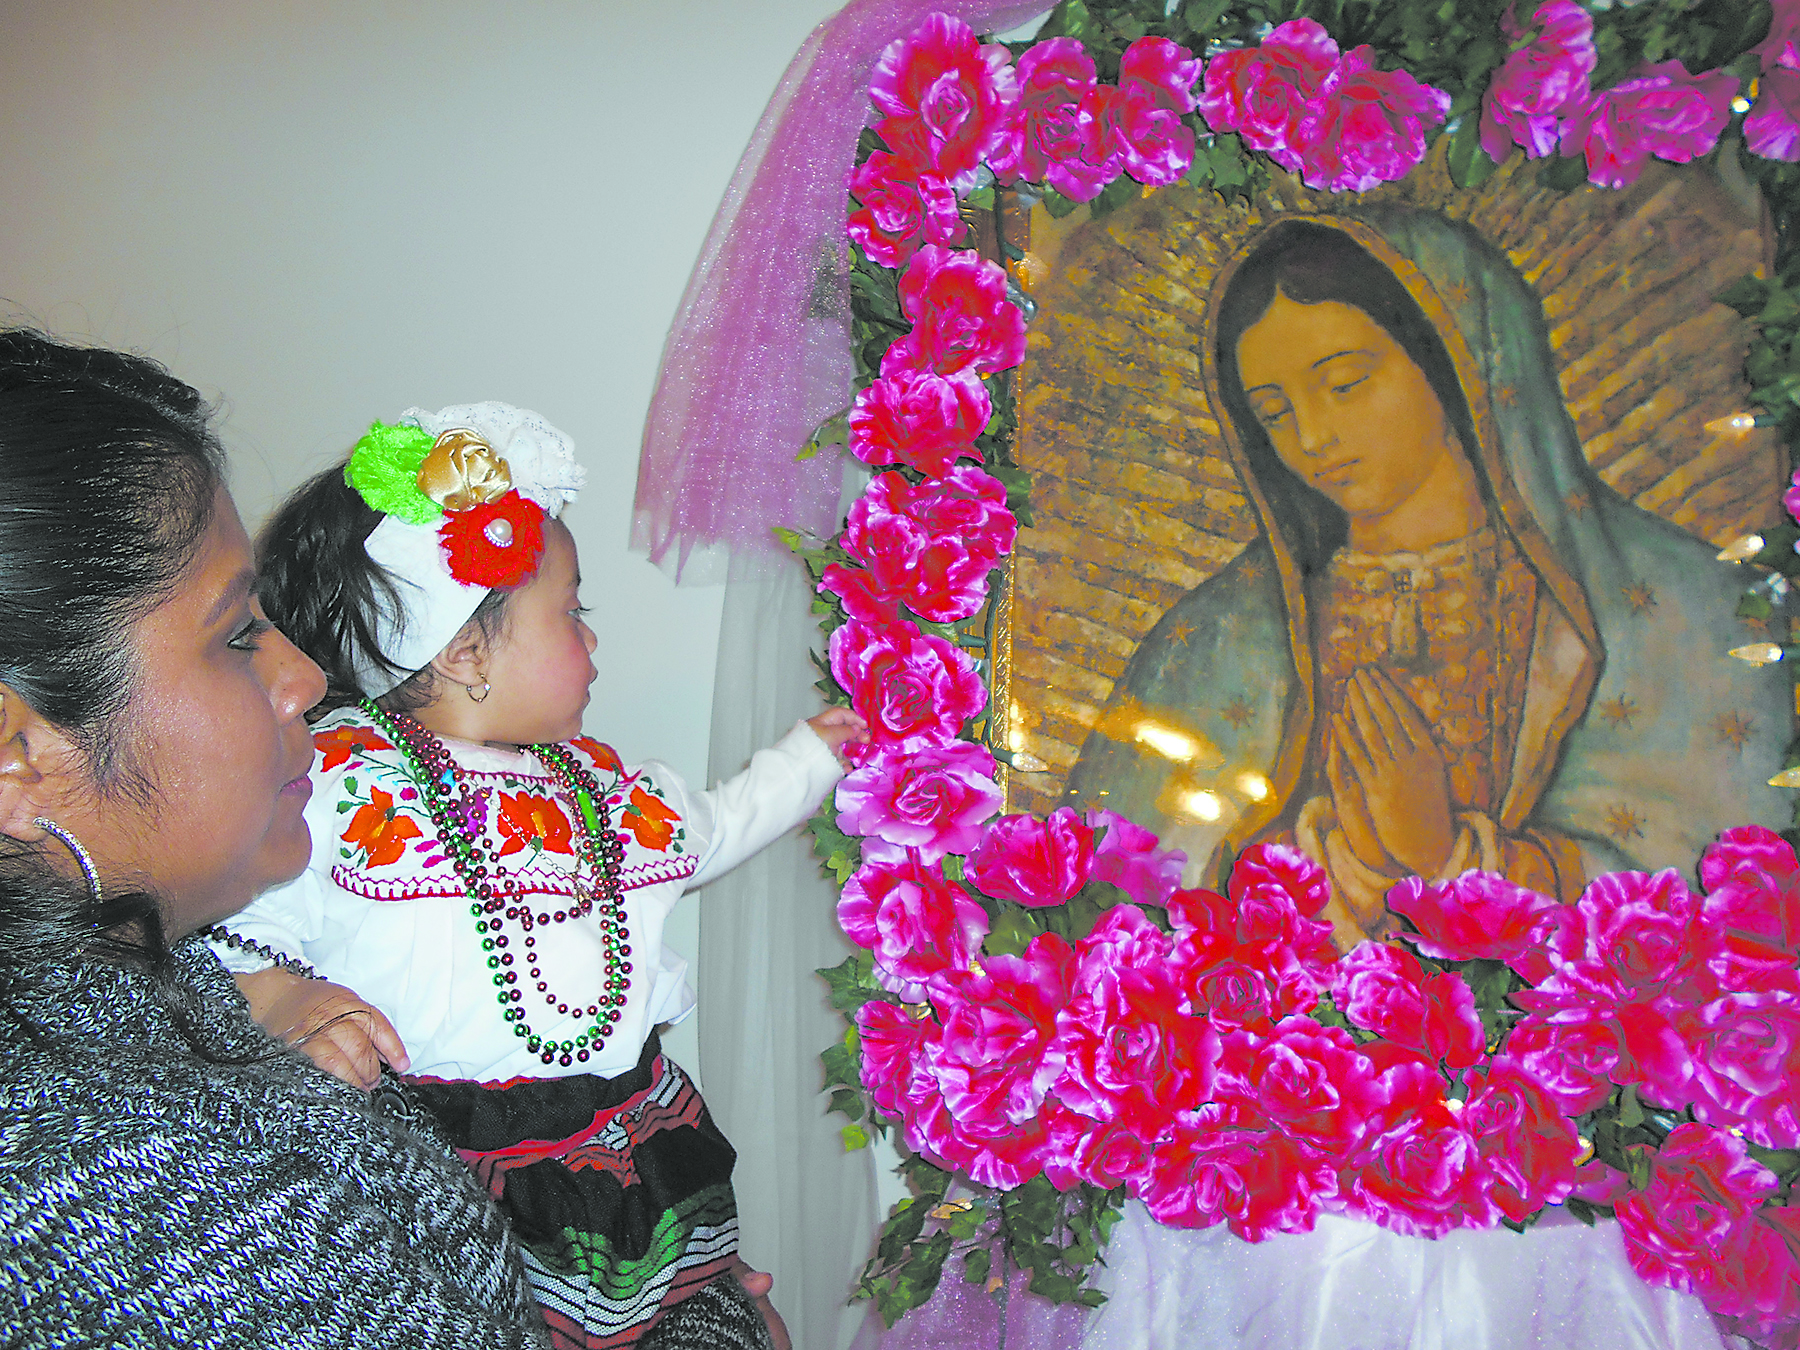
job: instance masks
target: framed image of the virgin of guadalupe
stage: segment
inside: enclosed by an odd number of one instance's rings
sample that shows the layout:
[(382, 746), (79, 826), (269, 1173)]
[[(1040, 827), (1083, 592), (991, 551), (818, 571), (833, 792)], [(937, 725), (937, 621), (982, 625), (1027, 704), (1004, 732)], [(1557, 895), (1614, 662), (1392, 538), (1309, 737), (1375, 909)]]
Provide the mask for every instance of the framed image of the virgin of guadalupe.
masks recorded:
[(1009, 776), (1009, 810), (1106, 806), (1188, 853), (1187, 883), (1212, 882), (1247, 843), (1281, 838), (1322, 862), (1350, 909), (1375, 932), (1393, 879), (1482, 869), (1571, 900), (1601, 871), (1688, 866), (1720, 828), (1749, 821), (1785, 827), (1790, 804), (1764, 781), (1781, 770), (1793, 723), (1791, 681), (1726, 652), (1786, 635), (1736, 613), (1748, 577), (1717, 552), (1775, 517), (1788, 465), (1775, 432), (1755, 426), (1741, 372), (1751, 330), (1717, 293), (1767, 266), (1772, 236), (1754, 187), (1711, 166), (1656, 167), (1627, 191), (1543, 189), (1516, 159), (1477, 190), (1454, 190), (1438, 156), (1400, 183), (1355, 196), (1311, 193), (1289, 178), (1250, 202), (1175, 186), (1098, 219), (1034, 214), (1027, 266), (1038, 311), (1018, 387), (1020, 464), (1034, 475), (1037, 528), (1022, 532), (1013, 577), (1004, 713), (1024, 772)]

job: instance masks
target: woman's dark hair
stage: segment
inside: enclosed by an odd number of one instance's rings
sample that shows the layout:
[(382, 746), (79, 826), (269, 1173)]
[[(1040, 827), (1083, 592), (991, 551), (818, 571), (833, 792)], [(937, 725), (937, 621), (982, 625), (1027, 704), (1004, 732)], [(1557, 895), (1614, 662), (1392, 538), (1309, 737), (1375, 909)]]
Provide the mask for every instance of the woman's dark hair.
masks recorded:
[[(172, 594), (211, 524), (224, 453), (209, 425), (209, 409), (197, 392), (148, 359), (107, 350), (71, 346), (26, 329), (0, 329), (0, 684), (71, 737), (101, 793), (144, 804), (153, 788), (134, 767), (129, 737), (137, 670), (132, 639), (136, 621)], [(166, 977), (167, 952), (158, 904), (148, 893), (110, 894), (97, 906), (83, 884), (47, 861), (53, 840), (34, 847), (0, 836), (0, 1001), (11, 1011), (16, 994), (87, 957), (137, 962)]]
[(1274, 515), (1288, 526), (1286, 533), (1303, 575), (1320, 571), (1347, 537), (1347, 519), (1342, 510), (1283, 466), (1247, 399), (1237, 363), (1237, 346), (1244, 333), (1267, 313), (1278, 292), (1299, 305), (1333, 301), (1357, 308), (1387, 332), (1424, 374), (1477, 473), (1482, 473), (1466, 399), (1445, 345), (1418, 304), (1392, 271), (1342, 230), (1295, 219), (1275, 226), (1235, 273), (1220, 306), (1215, 341), (1221, 393), (1251, 467)]
[[(377, 643), (384, 613), (399, 612), (399, 600), (393, 578), (368, 556), (363, 544), (383, 518), (346, 482), (344, 462), (304, 482), (281, 506), (262, 529), (257, 542), (261, 601), (271, 622), (321, 667), (327, 678), (327, 693), (311, 714), (315, 717), (363, 699), (354, 656), (370, 652), (395, 675), (405, 669), (388, 658)], [(433, 701), (437, 678), (427, 665), (378, 700), (389, 711), (408, 714)], [(470, 616), (488, 641), (496, 641), (503, 631), (508, 591), (496, 589), (486, 595)]]

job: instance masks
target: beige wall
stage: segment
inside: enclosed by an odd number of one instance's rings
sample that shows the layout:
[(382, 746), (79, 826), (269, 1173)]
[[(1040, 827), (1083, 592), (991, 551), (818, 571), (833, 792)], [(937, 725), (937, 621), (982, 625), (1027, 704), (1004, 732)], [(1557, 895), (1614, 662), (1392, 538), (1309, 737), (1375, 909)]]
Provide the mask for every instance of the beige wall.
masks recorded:
[[(719, 196), (784, 65), (835, 0), (432, 0), (283, 0), (0, 0), (0, 316), (147, 352), (222, 401), (235, 492), (252, 527), (293, 484), (344, 452), (369, 421), (407, 408), (493, 398), (534, 408), (574, 437), (592, 484), (572, 515), (603, 663), (587, 726), (630, 758), (663, 757), (693, 781), (705, 776), (720, 590), (674, 586), (626, 545), (639, 439), (663, 338)], [(698, 905), (680, 909), (671, 943), (692, 956)], [(671, 1048), (692, 1066), (691, 1023)]]

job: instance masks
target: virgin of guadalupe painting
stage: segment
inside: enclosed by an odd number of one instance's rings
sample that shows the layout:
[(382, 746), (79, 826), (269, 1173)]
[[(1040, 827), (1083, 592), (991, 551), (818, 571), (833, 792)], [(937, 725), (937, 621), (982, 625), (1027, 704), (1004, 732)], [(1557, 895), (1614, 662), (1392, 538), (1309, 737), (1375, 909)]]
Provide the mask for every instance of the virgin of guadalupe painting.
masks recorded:
[[(1791, 729), (1792, 684), (1779, 668), (1759, 669), (1725, 655), (1751, 639), (1734, 611), (1747, 580), (1702, 537), (1614, 491), (1591, 464), (1565, 396), (1544, 306), (1513, 262), (1474, 225), (1413, 204), (1368, 202), (1351, 214), (1270, 213), (1215, 270), (1194, 345), (1195, 377), (1242, 505), (1212, 532), (1247, 536), (1231, 557), (1162, 611), (1096, 705), (1062, 798), (1139, 821), (1188, 854), (1188, 884), (1214, 881), (1245, 844), (1270, 838), (1294, 844), (1328, 868), (1340, 943), (1387, 931), (1386, 893), (1400, 876), (1448, 877), (1476, 867), (1569, 900), (1599, 871), (1691, 865), (1718, 828), (1747, 821), (1784, 826), (1792, 807), (1765, 779), (1779, 770)], [(1774, 499), (1781, 465), (1765, 445), (1744, 445), (1728, 470), (1695, 471), (1703, 449), (1689, 446), (1688, 483), (1713, 483), (1683, 499), (1712, 534), (1737, 532)], [(1032, 689), (1030, 657), (1020, 656), (1013, 693), (1027, 728), (1058, 695)], [(1014, 636), (1028, 649), (1049, 611), (1034, 607), (1026, 564)]]

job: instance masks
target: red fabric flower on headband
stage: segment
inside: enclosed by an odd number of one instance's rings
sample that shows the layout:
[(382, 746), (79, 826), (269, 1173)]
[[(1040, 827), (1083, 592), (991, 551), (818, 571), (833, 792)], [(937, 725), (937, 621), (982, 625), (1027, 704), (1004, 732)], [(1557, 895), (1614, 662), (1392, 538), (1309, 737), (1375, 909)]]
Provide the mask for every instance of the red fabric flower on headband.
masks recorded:
[(452, 576), (463, 584), (505, 589), (520, 584), (534, 573), (544, 550), (543, 509), (514, 490), (492, 502), (477, 504), (463, 510), (446, 512), (438, 535)]

